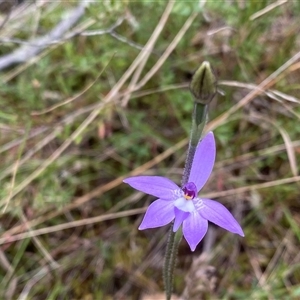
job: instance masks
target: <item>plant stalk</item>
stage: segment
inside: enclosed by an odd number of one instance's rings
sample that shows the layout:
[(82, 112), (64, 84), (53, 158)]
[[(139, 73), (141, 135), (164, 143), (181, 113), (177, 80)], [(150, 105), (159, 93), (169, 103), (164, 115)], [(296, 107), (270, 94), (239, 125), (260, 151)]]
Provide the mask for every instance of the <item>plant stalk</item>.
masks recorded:
[[(192, 127), (190, 137), (188, 150), (185, 165), (182, 181), (182, 188), (188, 181), (193, 161), (197, 146), (201, 137), (204, 127), (206, 123), (208, 107), (209, 102), (212, 100), (216, 92), (216, 85), (215, 78), (208, 62), (204, 62), (196, 72), (191, 83), (190, 89), (195, 98), (194, 107), (192, 117)], [(173, 221), (169, 230), (168, 240), (166, 249), (163, 273), (166, 296), (166, 300), (170, 300), (172, 295), (174, 272), (179, 245), (182, 238), (182, 231), (173, 232), (173, 227), (174, 221)]]

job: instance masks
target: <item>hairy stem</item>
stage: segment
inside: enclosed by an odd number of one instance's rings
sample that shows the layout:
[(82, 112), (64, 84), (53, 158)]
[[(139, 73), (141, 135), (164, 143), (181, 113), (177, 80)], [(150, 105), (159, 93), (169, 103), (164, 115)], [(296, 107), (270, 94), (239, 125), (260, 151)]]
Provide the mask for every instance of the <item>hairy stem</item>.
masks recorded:
[[(190, 88), (195, 98), (194, 107), (192, 117), (192, 126), (189, 144), (182, 181), (182, 187), (187, 183), (189, 178), (194, 156), (206, 122), (208, 107), (209, 102), (212, 100), (216, 92), (216, 81), (208, 62), (204, 62), (198, 69), (193, 77)], [(169, 233), (165, 257), (164, 268), (163, 272), (166, 295), (166, 299), (170, 300), (172, 295), (174, 271), (175, 267), (179, 244), (182, 238), (182, 231), (178, 230), (175, 234), (173, 231), (174, 220), (170, 228)]]
[(208, 106), (203, 104), (195, 103), (194, 106), (192, 125), (192, 127), (189, 144), (185, 165), (184, 172), (182, 180), (182, 186), (188, 182), (188, 180), (190, 173), (194, 156), (197, 146), (202, 134), (206, 121), (207, 110)]
[[(186, 159), (184, 172), (182, 182), (182, 186), (187, 183), (190, 173), (193, 160), (197, 146), (202, 134), (206, 120), (207, 110), (207, 105), (195, 103), (194, 107), (192, 128), (191, 133), (188, 151)], [(166, 295), (166, 299), (170, 300), (172, 295), (173, 285), (174, 270), (176, 263), (176, 259), (178, 251), (178, 247), (182, 238), (182, 232), (178, 230), (175, 234), (173, 231), (173, 221), (169, 230), (169, 234), (166, 252), (163, 272)]]

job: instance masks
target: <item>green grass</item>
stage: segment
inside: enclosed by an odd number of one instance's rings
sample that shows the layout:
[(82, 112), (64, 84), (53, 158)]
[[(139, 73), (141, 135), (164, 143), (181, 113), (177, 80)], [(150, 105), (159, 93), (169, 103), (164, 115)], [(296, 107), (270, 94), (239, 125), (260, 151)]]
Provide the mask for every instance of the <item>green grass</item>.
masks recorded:
[[(204, 60), (209, 60), (219, 80), (235, 82), (236, 88), (226, 83), (219, 85), (220, 92), (210, 105), (208, 127), (213, 126), (217, 142), (217, 165), (202, 194), (214, 193), (216, 197), (237, 215), (245, 232), (245, 238), (238, 238), (220, 229), (215, 229), (215, 240), (210, 249), (210, 256), (201, 261), (194, 271), (190, 264), (201, 255), (205, 239), (193, 254), (184, 240), (180, 245), (174, 292), (178, 297), (184, 293), (191, 299), (298, 299), (300, 292), (299, 221), (299, 181), (287, 184), (275, 183), (272, 187), (259, 188), (260, 184), (293, 177), (291, 165), (299, 166), (299, 146), (286, 145), (278, 128), (285, 130), (291, 141), (297, 141), (299, 135), (299, 62), (295, 61), (266, 87), (285, 93), (284, 97), (263, 94), (257, 95), (222, 121), (218, 118), (240, 102), (251, 90), (244, 88), (243, 84), (259, 84), (297, 53), (300, 41), (298, 31), (299, 3), (294, 1), (283, 4), (252, 20), (253, 15), (274, 2), (268, 1), (234, 1), (208, 1), (202, 9), (196, 2), (176, 2), (139, 77), (139, 82), (155, 64), (194, 10), (200, 12), (172, 53), (146, 84), (134, 91), (126, 105), (123, 96), (130, 86), (132, 76), (128, 78), (114, 98), (107, 101), (108, 96), (142, 50), (134, 45), (145, 45), (155, 29), (167, 5), (165, 1), (125, 1), (91, 3), (76, 26), (86, 31), (108, 29), (121, 17), (126, 19), (114, 30), (127, 41), (121, 42), (109, 34), (90, 36), (77, 35), (44, 51), (33, 64), (16, 65), (2, 71), (0, 75), (0, 175), (1, 238), (11, 239), (13, 234), (25, 233), (19, 241), (1, 244), (0, 298), (13, 299), (26, 295), (27, 299), (143, 299), (143, 295), (163, 291), (162, 267), (167, 228), (143, 231), (137, 230), (143, 214), (116, 217), (108, 220), (51, 232), (51, 227), (129, 210), (146, 206), (154, 199), (136, 192), (121, 183), (121, 177), (142, 166), (140, 174), (167, 176), (180, 183), (187, 146), (171, 148), (189, 136), (193, 99), (187, 87), (193, 73)], [(32, 12), (20, 18), (13, 18), (3, 25), (0, 38), (29, 40), (31, 36), (43, 36), (59, 22), (67, 10), (76, 6), (76, 2), (60, 4), (49, 1), (41, 7), (32, 6)], [(80, 126), (105, 100), (106, 102), (92, 121), (74, 136)], [(0, 54), (6, 55), (21, 45), (13, 43), (3, 43)], [(27, 235), (26, 219), (31, 230), (44, 229), (45, 233), (32, 238)], [(289, 160), (286, 147), (290, 147), (295, 162)], [(234, 193), (235, 189), (255, 185), (241, 193)], [(143, 165), (154, 158), (160, 159), (149, 167)], [(279, 151), (267, 150), (277, 145), (283, 145)], [(159, 156), (170, 149), (174, 150), (164, 158)], [(228, 197), (221, 194), (228, 189), (233, 191)], [(251, 158), (240, 159), (251, 152)], [(298, 102), (291, 102), (288, 97), (294, 97)], [(67, 141), (68, 147), (58, 152)], [(83, 92), (71, 101), (63, 102)], [(59, 266), (52, 268), (54, 260)]]

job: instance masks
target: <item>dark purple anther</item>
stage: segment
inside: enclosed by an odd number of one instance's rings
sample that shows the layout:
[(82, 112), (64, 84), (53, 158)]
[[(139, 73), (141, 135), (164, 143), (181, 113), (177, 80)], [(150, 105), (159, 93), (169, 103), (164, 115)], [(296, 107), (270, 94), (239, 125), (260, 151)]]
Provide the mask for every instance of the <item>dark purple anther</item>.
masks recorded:
[(193, 199), (197, 194), (197, 190), (196, 185), (192, 182), (188, 182), (190, 183), (185, 184), (183, 188), (184, 196), (187, 200)]

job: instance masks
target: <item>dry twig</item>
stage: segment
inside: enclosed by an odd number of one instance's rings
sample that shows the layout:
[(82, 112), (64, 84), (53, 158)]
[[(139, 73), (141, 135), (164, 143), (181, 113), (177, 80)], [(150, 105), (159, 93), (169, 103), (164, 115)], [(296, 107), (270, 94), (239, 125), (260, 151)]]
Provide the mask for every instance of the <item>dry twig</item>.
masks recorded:
[(0, 57), (0, 71), (12, 65), (20, 63), (27, 62), (38, 54), (50, 44), (60, 39), (83, 15), (85, 11), (86, 3), (82, 2), (78, 7), (69, 12), (69, 17), (63, 20), (52, 30), (45, 36), (37, 38), (31, 41), (30, 40), (30, 44), (26, 44), (22, 46), (16, 50), (12, 53)]

